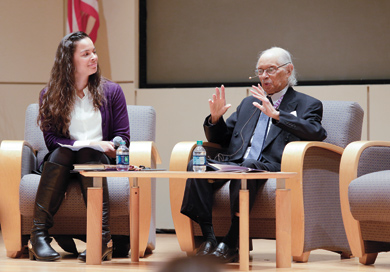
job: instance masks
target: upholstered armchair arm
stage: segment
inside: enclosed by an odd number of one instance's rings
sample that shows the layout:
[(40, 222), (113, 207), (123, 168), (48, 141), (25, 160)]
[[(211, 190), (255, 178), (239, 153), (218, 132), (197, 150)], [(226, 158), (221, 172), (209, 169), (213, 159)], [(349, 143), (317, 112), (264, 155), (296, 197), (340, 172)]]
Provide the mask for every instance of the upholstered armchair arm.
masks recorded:
[[(361, 155), (365, 152), (370, 152), (369, 156), (371, 160), (369, 170), (372, 172), (383, 170), (389, 170), (388, 166), (383, 169), (382, 168), (381, 164), (376, 164), (372, 163), (373, 157), (380, 155), (379, 149), (385, 149), (390, 155), (390, 142), (376, 141), (358, 141), (350, 144), (346, 147), (341, 159), (340, 170), (340, 192), (341, 210), (347, 236), (351, 249), (353, 255), (360, 258), (360, 262), (366, 264), (370, 263), (371, 255), (365, 253), (363, 240), (361, 235), (359, 222), (353, 218), (350, 208), (348, 194), (348, 188), (350, 183), (360, 175), (359, 168), (364, 162)], [(389, 161), (390, 157), (387, 157), (387, 161)]]
[[(305, 171), (310, 171), (311, 167), (315, 170), (319, 176), (323, 171), (328, 171), (327, 166), (325, 161), (327, 158), (335, 158), (328, 164), (334, 164), (329, 166), (337, 169), (338, 173), (339, 161), (343, 152), (343, 148), (324, 142), (308, 142), (300, 141), (298, 142), (292, 142), (287, 145), (284, 150), (282, 160), (281, 170), (285, 172), (296, 172), (299, 174), (294, 178), (286, 180), (286, 188), (291, 189), (292, 195), (291, 193), (292, 229), (292, 253), (295, 261), (299, 261), (306, 262), (309, 257), (310, 251), (305, 250), (305, 216), (303, 188), (305, 186), (310, 186), (312, 180), (305, 175)], [(324, 166), (319, 168), (317, 164), (321, 164), (321, 160), (324, 160)]]
[(34, 149), (25, 141), (11, 141), (5, 140), (1, 142), (0, 151), (0, 221), (5, 245), (6, 245), (8, 257), (18, 257), (21, 253), (21, 223), (19, 207), (19, 187), (22, 175), (22, 161), (23, 153), (26, 149), (31, 151)]
[[(156, 164), (161, 164), (161, 159), (159, 153), (155, 144), (153, 141), (131, 141), (129, 150), (130, 156), (130, 164), (138, 166), (141, 165), (151, 168), (156, 168)], [(151, 222), (152, 212), (152, 199), (156, 198), (152, 195), (156, 193), (152, 189), (152, 178), (138, 178), (139, 193), (140, 191), (139, 204), (140, 213), (139, 222), (140, 226), (150, 226)], [(141, 227), (139, 237), (139, 251), (140, 257), (144, 257), (145, 251), (154, 249), (154, 245), (148, 245), (149, 232), (149, 228)], [(130, 180), (131, 187), (133, 183), (133, 180)]]
[[(191, 219), (180, 213), (186, 183), (186, 179), (171, 178), (169, 182), (171, 211), (177, 238), (182, 251), (184, 251), (190, 254), (194, 251), (195, 244)], [(187, 166), (192, 157), (192, 153), (197, 144), (194, 140), (189, 142), (180, 142), (174, 146), (171, 154), (170, 163), (170, 171), (187, 171)], [(207, 155), (213, 157), (221, 149), (219, 145), (213, 143), (205, 142), (203, 144), (207, 152)]]
[(23, 175), (31, 174), (33, 170), (37, 170), (38, 166), (38, 162), (37, 153), (29, 143), (25, 142), (22, 153), (22, 158), (21, 173), (21, 177), (25, 176)]

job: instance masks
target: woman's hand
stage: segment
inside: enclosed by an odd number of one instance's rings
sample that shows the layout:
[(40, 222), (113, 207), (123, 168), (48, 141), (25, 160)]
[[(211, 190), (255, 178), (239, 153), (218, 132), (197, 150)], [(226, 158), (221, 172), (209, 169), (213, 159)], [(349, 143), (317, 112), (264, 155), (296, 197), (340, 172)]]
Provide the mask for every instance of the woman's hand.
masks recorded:
[(261, 105), (257, 102), (253, 102), (253, 105), (258, 108), (265, 114), (271, 118), (276, 119), (274, 120), (279, 120), (279, 113), (274, 107), (268, 99), (265, 92), (259, 83), (257, 87), (253, 85), (253, 89), (250, 90), (254, 97), (255, 97), (261, 101), (262, 101), (262, 105)]
[(231, 104), (226, 104), (225, 93), (225, 89), (223, 85), (221, 85), (220, 91), (219, 88), (216, 88), (216, 92), (217, 93), (213, 94), (212, 99), (209, 99), (209, 103), (211, 116), (211, 123), (216, 124), (221, 117), (221, 116), (225, 114), (227, 110), (231, 107)]
[(115, 150), (113, 142), (107, 141), (99, 141), (95, 142), (91, 142), (91, 145), (99, 145), (101, 146), (103, 150), (106, 155), (112, 158), (115, 158), (116, 156), (116, 150)]

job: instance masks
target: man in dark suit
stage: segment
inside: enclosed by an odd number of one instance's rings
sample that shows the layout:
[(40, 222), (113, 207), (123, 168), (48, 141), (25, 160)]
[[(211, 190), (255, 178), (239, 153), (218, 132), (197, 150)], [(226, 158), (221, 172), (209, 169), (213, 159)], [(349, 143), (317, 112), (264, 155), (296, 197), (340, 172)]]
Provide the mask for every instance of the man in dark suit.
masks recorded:
[[(217, 159), (218, 163), (231, 164), (237, 164), (242, 166), (276, 172), (281, 170), (281, 159), (284, 148), (289, 142), (302, 140), (321, 141), (326, 138), (326, 130), (321, 126), (322, 112), (322, 103), (313, 97), (297, 92), (292, 88), (296, 83), (294, 68), (289, 52), (281, 48), (274, 47), (261, 53), (257, 65), (257, 71), (261, 84), (252, 87), (252, 96), (244, 98), (236, 110), (225, 122), (223, 116), (231, 105), (226, 103), (224, 86), (216, 88), (216, 92), (209, 101), (211, 115), (205, 118), (204, 127), (207, 141), (219, 144), (226, 149), (225, 154), (221, 154)], [(232, 180), (229, 187), (230, 193), (231, 225), (227, 234), (218, 245), (213, 229), (212, 220), (212, 204), (213, 192), (224, 184), (226, 180), (211, 183), (206, 180), (188, 179), (184, 196), (181, 212), (199, 224), (205, 241), (201, 245), (197, 252), (199, 256), (208, 255), (213, 256), (223, 262), (231, 262), (238, 258), (238, 250), (237, 246), (239, 230), (239, 192), (241, 185), (239, 180)], [(250, 197), (250, 208), (252, 208), (261, 181), (248, 180), (247, 185)], [(208, 163), (216, 161), (208, 159)], [(214, 170), (208, 166), (206, 170)]]

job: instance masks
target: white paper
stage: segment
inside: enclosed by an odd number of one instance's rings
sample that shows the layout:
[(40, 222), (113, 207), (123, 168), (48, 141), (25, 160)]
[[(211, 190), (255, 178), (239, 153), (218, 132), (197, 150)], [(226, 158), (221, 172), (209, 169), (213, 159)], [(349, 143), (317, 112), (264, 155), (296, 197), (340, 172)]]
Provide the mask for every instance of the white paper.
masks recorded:
[(74, 146), (62, 144), (59, 143), (60, 146), (68, 148), (72, 150), (73, 151), (77, 151), (83, 148), (88, 147), (96, 150), (102, 152), (104, 152), (103, 148), (99, 145), (86, 145)]
[(217, 172), (239, 172), (243, 173), (248, 172), (265, 172), (265, 170), (259, 169), (255, 169), (241, 166), (237, 165), (221, 164), (214, 164), (210, 163), (209, 165), (218, 169)]

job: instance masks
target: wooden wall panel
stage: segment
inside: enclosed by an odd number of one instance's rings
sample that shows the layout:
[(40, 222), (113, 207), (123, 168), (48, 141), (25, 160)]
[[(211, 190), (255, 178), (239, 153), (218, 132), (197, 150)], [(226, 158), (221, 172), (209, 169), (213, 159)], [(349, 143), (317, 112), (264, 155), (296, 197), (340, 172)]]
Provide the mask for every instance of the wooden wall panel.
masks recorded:
[(96, 46), (99, 55), (100, 65), (104, 76), (116, 81), (134, 82), (138, 76), (137, 72), (138, 68), (138, 0), (101, 0), (99, 3), (100, 24)]
[(46, 82), (49, 77), (50, 70), (52, 66), (55, 52), (59, 42), (64, 33), (64, 23), (63, 6), (64, 0), (21, 0), (13, 1), (1, 0), (0, 5), (0, 44), (0, 82)]
[(24, 139), (25, 113), (28, 105), (32, 103), (38, 103), (39, 93), (44, 86), (43, 84), (41, 85), (37, 84), (31, 85), (26, 84), (22, 85), (8, 84), (0, 84), (0, 97), (3, 97), (0, 101), (0, 142), (3, 140), (20, 140)]

